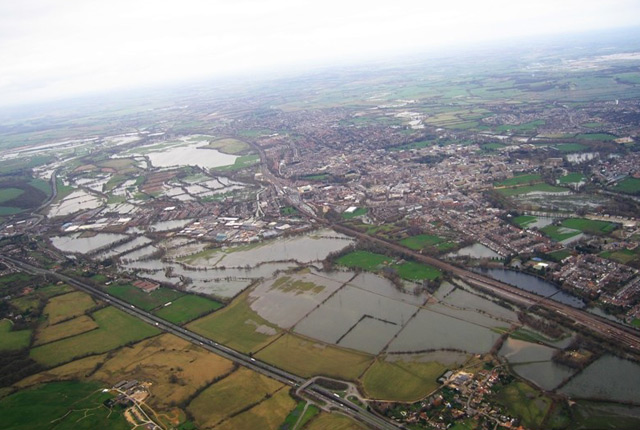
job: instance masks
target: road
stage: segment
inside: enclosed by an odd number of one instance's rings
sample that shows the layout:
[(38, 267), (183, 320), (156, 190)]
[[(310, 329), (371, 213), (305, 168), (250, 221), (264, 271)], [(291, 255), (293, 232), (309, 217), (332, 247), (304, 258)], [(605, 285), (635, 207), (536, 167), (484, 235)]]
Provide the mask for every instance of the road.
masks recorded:
[(331, 227), (343, 233), (376, 243), (393, 251), (407, 255), (419, 262), (422, 262), (448, 272), (468, 283), (491, 291), (496, 295), (511, 301), (515, 301), (526, 306), (538, 305), (554, 312), (562, 317), (569, 319), (615, 344), (619, 345), (636, 354), (640, 354), (640, 332), (634, 329), (572, 307), (554, 301), (501, 282), (489, 277), (451, 264), (409, 249), (390, 241), (371, 236), (341, 224), (336, 224)]
[[(41, 268), (7, 256), (0, 256), (0, 260), (10, 266), (14, 266), (31, 273), (52, 276), (89, 294), (105, 302), (164, 331), (175, 335), (183, 339), (198, 345), (214, 353), (255, 371), (293, 387), (299, 387), (305, 384), (305, 379), (227, 347), (180, 326), (171, 323), (108, 294), (102, 290), (70, 277), (53, 271)], [(303, 391), (307, 394), (323, 401), (331, 408), (349, 416), (375, 429), (384, 430), (396, 430), (404, 428), (372, 413), (345, 399), (338, 398), (330, 391), (314, 384), (309, 384)]]

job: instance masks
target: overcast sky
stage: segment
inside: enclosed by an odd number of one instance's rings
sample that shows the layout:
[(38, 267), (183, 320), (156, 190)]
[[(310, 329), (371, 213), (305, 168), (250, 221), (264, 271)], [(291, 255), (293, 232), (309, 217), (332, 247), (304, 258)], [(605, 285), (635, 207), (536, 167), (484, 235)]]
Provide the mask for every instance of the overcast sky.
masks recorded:
[(420, 50), (532, 35), (562, 33), (640, 25), (640, 0), (452, 0), (432, 2), (425, 0), (174, 0), (0, 0), (0, 105), (19, 104), (112, 89), (205, 77), (226, 76), (233, 73), (319, 63), (370, 56), (396, 50)]

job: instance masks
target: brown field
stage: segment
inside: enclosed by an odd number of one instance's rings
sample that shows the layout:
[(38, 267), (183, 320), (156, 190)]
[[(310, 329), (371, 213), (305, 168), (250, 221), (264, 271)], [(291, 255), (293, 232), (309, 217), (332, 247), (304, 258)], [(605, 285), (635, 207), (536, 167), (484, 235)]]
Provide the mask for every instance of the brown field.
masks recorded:
[(305, 430), (364, 430), (367, 428), (347, 417), (342, 415), (321, 413), (321, 414), (311, 421), (305, 428)]
[(283, 369), (304, 377), (323, 375), (353, 381), (357, 379), (373, 359), (371, 355), (364, 353), (324, 344), (320, 342), (300, 336), (286, 334), (258, 353), (256, 357)]
[(105, 361), (107, 354), (102, 354), (83, 358), (30, 376), (13, 385), (19, 388), (25, 388), (34, 385), (54, 381), (82, 379), (88, 374), (95, 369), (97, 365)]
[(88, 294), (81, 292), (74, 292), (54, 297), (49, 300), (43, 311), (43, 314), (48, 316), (48, 323), (52, 325), (64, 320), (83, 314), (86, 310), (95, 306), (96, 304), (92, 298)]
[(123, 379), (136, 379), (140, 381), (148, 381), (152, 383), (150, 390), (152, 394), (151, 403), (163, 407), (168, 405), (172, 402), (179, 403), (185, 400), (201, 387), (208, 384), (215, 378), (232, 371), (233, 363), (171, 334), (165, 334), (138, 343), (130, 347), (123, 347), (104, 362), (103, 366), (90, 378), (100, 380), (110, 384), (114, 384)]
[(259, 402), (285, 385), (246, 368), (241, 367), (229, 376), (210, 386), (191, 402), (187, 408), (193, 417), (198, 427), (202, 429), (214, 427), (224, 419), (248, 406)]
[(216, 430), (254, 429), (269, 430), (277, 430), (283, 422), (289, 413), (297, 404), (289, 394), (287, 388), (283, 387), (270, 398), (264, 401), (245, 412), (222, 422), (219, 426), (216, 426)]
[(97, 323), (90, 317), (86, 315), (83, 315), (64, 322), (53, 325), (46, 326), (36, 332), (34, 345), (39, 345), (79, 334), (98, 328)]

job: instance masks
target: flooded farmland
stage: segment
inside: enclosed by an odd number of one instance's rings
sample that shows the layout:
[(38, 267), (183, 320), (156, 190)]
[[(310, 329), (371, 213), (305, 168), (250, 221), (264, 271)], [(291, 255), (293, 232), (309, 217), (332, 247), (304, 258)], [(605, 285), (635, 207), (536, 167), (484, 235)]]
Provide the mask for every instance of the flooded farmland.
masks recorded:
[(80, 253), (84, 254), (92, 252), (108, 246), (128, 237), (127, 235), (121, 234), (100, 233), (98, 234), (88, 236), (84, 236), (80, 233), (76, 233), (71, 235), (51, 237), (51, 241), (54, 247), (64, 252), (71, 253)]

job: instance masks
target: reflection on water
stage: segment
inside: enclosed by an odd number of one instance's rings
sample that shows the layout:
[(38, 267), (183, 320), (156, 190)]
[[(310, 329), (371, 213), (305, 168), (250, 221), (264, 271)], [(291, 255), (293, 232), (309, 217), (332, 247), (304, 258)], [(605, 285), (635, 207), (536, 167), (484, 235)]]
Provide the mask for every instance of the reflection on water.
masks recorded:
[(559, 391), (578, 398), (587, 398), (606, 399), (616, 401), (637, 402), (640, 397), (640, 365), (611, 355), (605, 355), (590, 365)]

